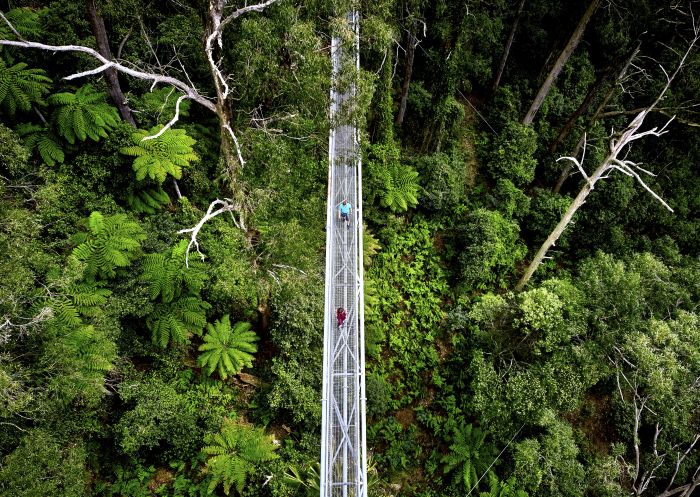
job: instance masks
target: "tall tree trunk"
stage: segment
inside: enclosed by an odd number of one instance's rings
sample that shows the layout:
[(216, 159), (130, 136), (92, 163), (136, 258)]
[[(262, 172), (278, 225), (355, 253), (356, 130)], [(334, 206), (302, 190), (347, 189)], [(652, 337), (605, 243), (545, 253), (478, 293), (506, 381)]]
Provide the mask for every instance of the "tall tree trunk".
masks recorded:
[(404, 120), (410, 83), (412, 74), (416, 44), (415, 27), (414, 23), (409, 29), (407, 34), (406, 55), (404, 77), (402, 86), (402, 90), (399, 107), (395, 122), (396, 125), (401, 126)]
[[(586, 125), (587, 129), (598, 120), (605, 109), (608, 103), (614, 94), (617, 86), (624, 78), (629, 67), (639, 51), (641, 45), (640, 42), (630, 54), (625, 63), (619, 71), (613, 84), (609, 89), (605, 96), (598, 106)], [(572, 164), (568, 164), (562, 171), (553, 190), (554, 193), (558, 193), (566, 180), (569, 176), (573, 168)], [(586, 133), (582, 133), (580, 138), (573, 152), (568, 156), (577, 157), (584, 143)]]
[[(112, 101), (116, 105), (123, 120), (136, 127), (136, 123), (133, 114), (121, 89), (116, 69), (111, 68), (104, 71), (105, 78), (108, 86), (108, 92)], [(98, 14), (96, 9), (95, 0), (86, 0), (86, 9), (92, 32), (96, 39), (97, 49), (100, 54), (107, 59), (112, 60), (112, 56), (108, 41), (104, 20)]]
[(492, 96), (496, 93), (509, 56), (509, 54), (523, 10), (524, 6), (526, 0), (521, 0), (517, 8), (517, 12), (510, 31), (495, 77), (490, 90)]
[(560, 54), (554, 65), (538, 92), (522, 122), (523, 124), (528, 125), (532, 123), (538, 111), (556, 79), (580, 41), (587, 25), (599, 5), (600, 0), (592, 0), (588, 7), (570, 38), (567, 44)]
[(579, 117), (585, 113), (590, 105), (609, 77), (612, 71), (612, 67), (608, 67), (602, 72), (594, 83), (589, 89), (584, 99), (577, 109), (573, 112), (565, 124), (560, 131), (557, 137), (550, 146), (549, 150), (550, 154), (554, 154), (557, 150), (560, 144), (567, 138)]

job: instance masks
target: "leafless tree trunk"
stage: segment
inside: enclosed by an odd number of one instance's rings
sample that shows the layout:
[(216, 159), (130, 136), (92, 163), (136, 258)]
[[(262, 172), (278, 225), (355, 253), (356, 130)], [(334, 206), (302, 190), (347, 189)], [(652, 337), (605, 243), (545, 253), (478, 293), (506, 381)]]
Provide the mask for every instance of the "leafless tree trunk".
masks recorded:
[(555, 63), (538, 92), (522, 122), (523, 124), (528, 125), (532, 123), (538, 111), (556, 79), (580, 41), (587, 25), (597, 8), (601, 0), (592, 0), (588, 7), (570, 38), (567, 44), (560, 54)]
[(492, 96), (495, 94), (497, 90), (509, 56), (510, 51), (517, 29), (523, 11), (524, 5), (526, 0), (520, 0), (517, 10), (516, 15), (511, 28), (499, 65), (490, 90)]
[[(696, 487), (700, 486), (700, 464), (693, 474), (689, 483), (677, 486), (675, 481), (681, 467), (700, 440), (700, 434), (695, 433), (692, 440), (688, 442), (687, 448), (683, 450), (683, 443), (677, 443), (665, 451), (660, 450), (658, 442), (663, 427), (656, 423), (652, 444), (653, 459), (643, 461), (641, 455), (641, 448), (642, 439), (640, 432), (645, 411), (654, 412), (647, 406), (650, 396), (641, 394), (638, 382), (638, 369), (624, 354), (622, 350), (615, 345), (615, 358), (609, 358), (616, 370), (616, 384), (620, 399), (624, 403), (631, 403), (634, 410), (633, 441), (634, 455), (634, 463), (629, 463), (620, 455), (620, 460), (629, 471), (632, 478), (631, 489), (634, 495), (639, 497), (645, 494), (651, 482), (657, 478), (656, 472), (661, 468), (671, 454), (675, 455), (674, 471), (669, 478), (665, 489), (656, 497), (690, 497)], [(632, 374), (625, 374), (623, 364), (633, 369)], [(644, 469), (645, 461), (648, 466)]]
[[(632, 52), (619, 72), (614, 83), (610, 88), (602, 100), (589, 120), (587, 126), (589, 127), (603, 116), (603, 112), (615, 92), (616, 88), (626, 77), (627, 71), (639, 52), (640, 44), (638, 44)], [(568, 164), (562, 171), (553, 190), (555, 194), (558, 193), (573, 169), (573, 164)], [(582, 149), (585, 137), (585, 131), (581, 136), (574, 150), (570, 155), (576, 157)]]
[[(107, 82), (108, 92), (112, 101), (116, 105), (123, 120), (136, 127), (136, 123), (132, 111), (128, 105), (127, 100), (122, 91), (119, 81), (116, 68), (112, 67), (104, 71), (105, 79)], [(109, 46), (107, 34), (103, 18), (98, 13), (96, 9), (95, 0), (86, 0), (86, 9), (92, 32), (95, 37), (98, 51), (106, 60), (113, 60), (112, 54)]]
[(612, 66), (604, 70), (589, 89), (584, 99), (576, 110), (571, 115), (555, 139), (550, 146), (549, 151), (552, 154), (556, 153), (559, 146), (569, 135), (579, 117), (584, 114), (608, 79), (612, 71)]
[(624, 149), (633, 142), (648, 135), (659, 136), (665, 133), (668, 126), (673, 119), (672, 117), (661, 129), (655, 128), (645, 131), (639, 131), (646, 117), (659, 103), (680, 71), (700, 37), (699, 30), (695, 27), (695, 36), (689, 46), (672, 75), (667, 76), (667, 82), (655, 101), (637, 114), (618, 138), (612, 137), (609, 144), (609, 153), (589, 178), (583, 167), (585, 155), (585, 137), (583, 155), (580, 161), (573, 157), (563, 157), (558, 160), (567, 159), (576, 165), (586, 182), (557, 225), (542, 245), (529, 265), (516, 286), (516, 291), (521, 291), (527, 284), (545, 257), (546, 253), (556, 242), (571, 221), (575, 213), (585, 202), (587, 197), (594, 188), (598, 181), (606, 178), (615, 170), (634, 178), (655, 198), (669, 210), (673, 212), (663, 199), (649, 188), (639, 175), (639, 171), (653, 176), (653, 174), (631, 161), (620, 158)]
[(407, 103), (407, 99), (412, 75), (415, 51), (418, 43), (415, 34), (415, 25), (412, 25), (407, 32), (405, 65), (404, 76), (400, 101), (398, 112), (395, 121), (396, 125), (401, 126), (404, 120)]

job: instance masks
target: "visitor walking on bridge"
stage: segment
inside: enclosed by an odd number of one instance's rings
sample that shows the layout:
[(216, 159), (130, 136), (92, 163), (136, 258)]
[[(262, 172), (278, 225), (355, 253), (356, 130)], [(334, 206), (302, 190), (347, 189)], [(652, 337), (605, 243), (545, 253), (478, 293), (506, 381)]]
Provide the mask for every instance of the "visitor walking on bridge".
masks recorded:
[(350, 216), (352, 209), (352, 205), (346, 200), (348, 199), (344, 199), (338, 206), (338, 216), (341, 221), (345, 221), (347, 229), (350, 225)]
[(347, 312), (344, 308), (340, 307), (336, 309), (336, 316), (338, 324), (338, 328), (340, 329), (345, 321), (347, 317)]

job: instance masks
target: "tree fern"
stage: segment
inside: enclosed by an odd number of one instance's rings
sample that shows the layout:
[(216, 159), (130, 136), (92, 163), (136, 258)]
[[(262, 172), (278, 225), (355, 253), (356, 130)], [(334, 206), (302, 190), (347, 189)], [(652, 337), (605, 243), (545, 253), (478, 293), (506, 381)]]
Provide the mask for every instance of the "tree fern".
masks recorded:
[(128, 219), (126, 215), (121, 214), (105, 217), (100, 212), (94, 211), (88, 219), (88, 230), (73, 237), (73, 242), (79, 244), (73, 251), (73, 256), (85, 263), (85, 276), (89, 281), (98, 276), (105, 278), (115, 277), (117, 268), (128, 266), (131, 262), (140, 247), (140, 242), (146, 238), (145, 234), (138, 224)]
[(243, 490), (246, 478), (253, 468), (254, 464), (272, 460), (278, 457), (274, 452), (276, 448), (272, 436), (266, 435), (262, 429), (245, 424), (226, 422), (218, 434), (208, 435), (205, 439), (206, 444), (202, 452), (209, 457), (206, 463), (206, 469), (210, 478), (208, 492), (212, 493), (219, 484), (223, 484), (224, 492), (227, 496), (233, 486), (240, 495)]
[[(42, 32), (39, 20), (39, 16), (38, 12), (29, 8), (24, 7), (20, 8), (15, 8), (10, 10), (4, 14), (7, 19), (21, 35), (29, 39), (35, 39), (39, 37)], [(0, 38), (7, 40), (15, 40), (16, 36), (6, 23), (2, 22), (0, 25)]]
[(78, 310), (74, 303), (69, 299), (65, 297), (53, 299), (51, 302), (51, 309), (57, 324), (63, 327), (72, 327), (79, 326), (83, 323)]
[(178, 344), (183, 344), (187, 342), (191, 334), (200, 334), (206, 323), (205, 311), (212, 306), (197, 297), (182, 297), (170, 303), (162, 303), (157, 305), (155, 310), (149, 317), (146, 323), (152, 334), (152, 341), (164, 348), (171, 342)]
[(479, 493), (480, 497), (528, 497), (528, 493), (516, 487), (515, 478), (511, 477), (506, 482), (500, 481), (496, 475), (490, 472), (489, 477), (489, 491)]
[(237, 322), (232, 330), (229, 317), (226, 315), (212, 325), (207, 323), (207, 332), (204, 338), (204, 343), (198, 349), (201, 353), (198, 359), (198, 363), (210, 376), (215, 370), (224, 381), (230, 375), (236, 375), (245, 367), (252, 367), (253, 355), (258, 350), (255, 342), (259, 340), (257, 336), (251, 329), (250, 323), (244, 322)]
[(29, 111), (34, 103), (43, 103), (42, 96), (48, 92), (51, 79), (45, 76), (45, 72), (40, 69), (27, 69), (27, 64), (21, 62), (8, 67), (2, 59), (0, 59), (0, 106), (7, 111), (10, 116), (14, 115), (18, 109), (22, 111)]
[(188, 269), (185, 264), (185, 254), (188, 244), (187, 240), (181, 240), (169, 253), (149, 254), (144, 257), (144, 266), (143, 280), (149, 283), (149, 296), (153, 300), (161, 296), (161, 301), (167, 303), (178, 297), (183, 293), (198, 294), (206, 281), (207, 275), (203, 268), (203, 263), (195, 259), (191, 260)]
[(82, 317), (94, 317), (100, 314), (102, 306), (107, 302), (107, 297), (111, 296), (111, 291), (102, 287), (100, 282), (93, 282), (76, 283), (70, 284), (65, 295), (52, 299), (50, 305), (57, 324), (62, 327), (69, 327), (80, 326), (83, 322)]
[(75, 283), (69, 286), (69, 297), (79, 314), (86, 317), (94, 317), (100, 314), (103, 306), (107, 303), (107, 298), (113, 293), (109, 290), (102, 287), (102, 282), (91, 282)]
[(64, 162), (65, 155), (59, 143), (59, 138), (47, 127), (34, 124), (23, 124), (16, 127), (17, 133), (22, 137), (27, 148), (32, 149), (36, 148), (44, 163), (50, 166)]
[(192, 147), (196, 142), (193, 138), (189, 137), (183, 129), (169, 129), (157, 138), (147, 140), (143, 138), (157, 134), (162, 129), (161, 125), (153, 127), (150, 131), (138, 130), (131, 136), (136, 145), (120, 149), (123, 154), (136, 157), (133, 163), (133, 168), (136, 173), (137, 180), (143, 180), (146, 176), (161, 183), (165, 180), (168, 174), (179, 180), (182, 175), (182, 168), (188, 167), (190, 162), (198, 159), (194, 152)]
[(384, 207), (388, 208), (395, 212), (400, 212), (405, 211), (416, 206), (418, 202), (417, 198), (419, 189), (418, 176), (418, 172), (409, 166), (403, 165), (397, 161), (390, 161), (381, 171), (380, 176), (382, 184), (382, 190), (380, 193), (380, 204)]
[(116, 345), (102, 332), (92, 326), (83, 325), (72, 327), (64, 327), (56, 323), (58, 330), (58, 336), (47, 345), (43, 360), (56, 372), (50, 380), (49, 390), (54, 392), (62, 402), (70, 402), (78, 395), (91, 399), (98, 398), (104, 393), (104, 375), (111, 370), (116, 356)]
[(444, 470), (446, 474), (454, 472), (454, 482), (468, 491), (475, 485), (479, 478), (487, 469), (496, 457), (495, 447), (484, 442), (488, 433), (470, 424), (458, 426), (454, 431), (452, 443), (450, 447), (450, 453), (443, 457), (442, 461), (445, 465)]
[(127, 201), (132, 211), (145, 214), (154, 214), (164, 206), (170, 203), (170, 199), (168, 195), (160, 186), (156, 188), (145, 188), (129, 194), (127, 197)]
[(77, 140), (84, 141), (88, 138), (98, 142), (101, 137), (106, 139), (108, 131), (118, 124), (119, 118), (117, 110), (106, 102), (106, 95), (95, 90), (91, 85), (87, 84), (78, 89), (75, 93), (65, 92), (52, 95), (47, 99), (49, 103), (56, 106), (52, 116), (53, 121), (56, 125), (59, 134), (65, 138), (70, 144), (74, 144)]

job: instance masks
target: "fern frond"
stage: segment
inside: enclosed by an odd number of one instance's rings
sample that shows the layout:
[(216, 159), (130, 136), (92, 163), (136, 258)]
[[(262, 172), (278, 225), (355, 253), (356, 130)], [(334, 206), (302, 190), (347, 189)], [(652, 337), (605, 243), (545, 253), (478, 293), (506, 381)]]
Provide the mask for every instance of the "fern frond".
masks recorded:
[(64, 162), (65, 156), (58, 139), (47, 127), (34, 124), (22, 124), (16, 127), (17, 132), (23, 139), (26, 147), (31, 150), (36, 148), (44, 163), (50, 166)]
[(78, 89), (74, 94), (69, 92), (54, 94), (48, 98), (48, 102), (56, 106), (52, 118), (59, 132), (70, 144), (74, 144), (76, 140), (84, 141), (88, 138), (94, 141), (107, 137), (107, 132), (118, 124), (119, 118), (117, 110), (106, 102), (106, 95), (95, 90), (91, 85), (87, 84)]
[(86, 262), (85, 276), (89, 281), (97, 276), (108, 278), (116, 275), (116, 269), (128, 266), (140, 247), (140, 243), (147, 236), (138, 224), (128, 219), (126, 215), (120, 214), (107, 217), (96, 211), (91, 214), (87, 222), (89, 232), (81, 237), (84, 241), (74, 248), (72, 255), (81, 261)]
[(58, 325), (64, 328), (70, 328), (80, 326), (82, 322), (77, 308), (73, 302), (67, 298), (56, 298), (51, 303), (51, 307), (56, 321)]
[(396, 161), (387, 164), (382, 174), (383, 190), (380, 194), (380, 204), (384, 207), (388, 208), (395, 212), (400, 212), (405, 211), (416, 206), (418, 202), (418, 192), (420, 187), (418, 180), (418, 172), (408, 166), (402, 165), (400, 162)]
[(147, 327), (152, 331), (152, 341), (164, 348), (171, 342), (178, 344), (186, 343), (192, 334), (200, 334), (206, 323), (205, 311), (212, 306), (197, 297), (183, 297), (171, 303), (162, 303), (156, 306), (155, 310), (147, 320)]
[(223, 381), (230, 375), (236, 375), (245, 367), (252, 367), (253, 355), (257, 350), (256, 342), (260, 339), (252, 330), (249, 322), (238, 322), (231, 330), (230, 317), (226, 315), (212, 325), (207, 323), (207, 332), (204, 338), (204, 343), (197, 349), (202, 353), (198, 358), (198, 362), (210, 376), (216, 370)]
[(226, 423), (218, 434), (208, 435), (205, 439), (206, 444), (202, 453), (212, 456), (206, 461), (206, 469), (210, 476), (209, 493), (213, 492), (219, 484), (223, 485), (224, 491), (227, 495), (232, 487), (241, 493), (247, 477), (255, 464), (272, 460), (278, 457), (275, 453), (277, 447), (273, 442), (272, 438), (264, 433), (263, 429), (240, 423)]
[(91, 326), (82, 325), (66, 328), (59, 327), (59, 333), (57, 337), (48, 343), (45, 351), (44, 360), (56, 373), (50, 380), (49, 390), (54, 392), (59, 396), (59, 400), (70, 403), (76, 396), (83, 396), (87, 398), (99, 397), (105, 392), (104, 385), (105, 374), (111, 370), (116, 356), (116, 345), (101, 331)]
[[(24, 7), (10, 9), (5, 15), (6, 18), (23, 37), (31, 39), (37, 39), (42, 33), (39, 19), (39, 15), (35, 10)], [(8, 40), (16, 40), (16, 36), (5, 22), (0, 23), (0, 38)]]
[(28, 69), (26, 63), (18, 63), (9, 67), (5, 64), (4, 60), (0, 59), (0, 105), (6, 110), (9, 115), (13, 116), (18, 109), (25, 112), (31, 110), (32, 103), (43, 104), (43, 95), (48, 93), (50, 84), (52, 80), (45, 76), (45, 72), (40, 69)]
[(127, 196), (127, 201), (131, 209), (137, 213), (154, 214), (164, 206), (170, 203), (170, 199), (168, 195), (160, 186), (156, 188), (148, 188), (141, 190)]
[(184, 293), (199, 294), (208, 276), (201, 261), (191, 260), (188, 269), (185, 264), (185, 254), (188, 241), (182, 239), (169, 253), (149, 254), (144, 258), (144, 271), (142, 279), (149, 283), (150, 298), (154, 300), (160, 295), (162, 302), (170, 302)]
[(161, 130), (163, 126), (154, 126), (150, 131), (138, 130), (132, 136), (135, 146), (121, 148), (121, 153), (135, 157), (133, 168), (136, 173), (136, 179), (140, 181), (148, 177), (161, 183), (165, 180), (168, 174), (179, 180), (182, 175), (182, 169), (188, 167), (191, 162), (199, 159), (191, 147), (197, 142), (187, 135), (184, 129), (169, 129), (156, 139), (142, 140), (146, 137), (154, 135)]

